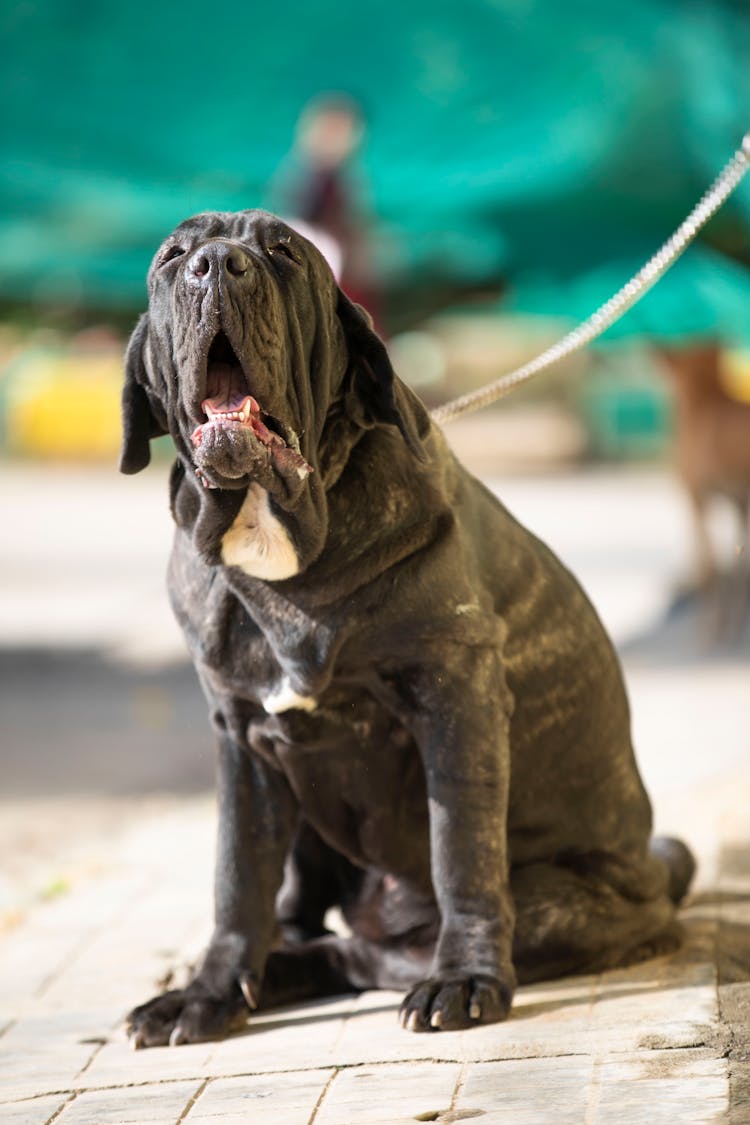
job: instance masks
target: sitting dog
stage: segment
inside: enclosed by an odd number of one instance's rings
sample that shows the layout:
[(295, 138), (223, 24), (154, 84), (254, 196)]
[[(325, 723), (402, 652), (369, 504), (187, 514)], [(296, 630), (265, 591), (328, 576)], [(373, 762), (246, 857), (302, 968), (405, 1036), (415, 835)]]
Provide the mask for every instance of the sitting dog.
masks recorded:
[[(128, 1024), (135, 1047), (216, 1038), (247, 1019), (249, 1009), (357, 989), (406, 989), (400, 1020), (409, 1030), (457, 1029), (506, 1018), (517, 982), (624, 965), (677, 946), (675, 907), (691, 881), (692, 858), (677, 840), (650, 841), (651, 811), (631, 750), (628, 706), (616, 655), (586, 597), (561, 563), (458, 464), (419, 400), (397, 377), (365, 313), (340, 292), (319, 251), (272, 214), (250, 212), (201, 214), (180, 225), (159, 250), (149, 272), (149, 309), (133, 332), (126, 358), (122, 471), (133, 474), (149, 464), (149, 438), (169, 432), (178, 451), (169, 486), (176, 532), (169, 570), (170, 597), (194, 658), (218, 741), (219, 826), (213, 938), (191, 982), (133, 1010)], [(331, 906), (339, 906), (352, 935), (329, 933), (323, 918)]]

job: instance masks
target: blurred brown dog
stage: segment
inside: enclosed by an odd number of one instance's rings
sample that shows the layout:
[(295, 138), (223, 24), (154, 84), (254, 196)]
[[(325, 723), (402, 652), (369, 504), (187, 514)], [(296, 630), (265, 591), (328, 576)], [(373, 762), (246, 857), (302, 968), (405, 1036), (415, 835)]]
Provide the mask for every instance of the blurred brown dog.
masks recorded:
[[(747, 618), (750, 581), (747, 564), (747, 549), (750, 530), (750, 405), (730, 395), (721, 376), (721, 349), (716, 342), (707, 342), (690, 348), (661, 350), (659, 354), (672, 383), (675, 399), (675, 450), (676, 466), (690, 502), (694, 525), (696, 550), (695, 583), (711, 616), (710, 627), (714, 637), (738, 633)], [(709, 526), (709, 511), (716, 498), (728, 499), (737, 519), (735, 558), (731, 567), (722, 569)]]

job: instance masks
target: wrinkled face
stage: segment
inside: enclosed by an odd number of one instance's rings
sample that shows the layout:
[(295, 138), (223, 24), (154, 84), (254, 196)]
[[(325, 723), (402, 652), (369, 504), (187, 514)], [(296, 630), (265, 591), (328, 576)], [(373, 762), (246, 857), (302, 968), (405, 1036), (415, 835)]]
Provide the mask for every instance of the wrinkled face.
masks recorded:
[[(159, 249), (148, 274), (149, 307), (131, 335), (126, 357), (122, 405), (123, 437), (120, 470), (131, 475), (149, 465), (151, 438), (170, 432), (179, 455), (173, 482), (173, 510), (179, 526), (193, 526), (196, 545), (210, 562), (216, 562), (221, 537), (237, 514), (250, 484), (262, 488), (281, 509), (295, 512), (296, 546), (307, 561), (321, 549), (326, 533), (326, 495), (345, 471), (351, 451), (369, 429), (382, 427), (396, 428), (417, 460), (425, 459), (422, 438), (429, 428), (428, 416), (397, 381), (388, 354), (367, 313), (341, 293), (325, 260), (312, 244), (268, 212), (202, 213), (181, 224)], [(181, 489), (181, 482), (202, 483), (207, 490)]]
[(337, 291), (333, 277), (317, 249), (277, 218), (261, 211), (200, 214), (181, 224), (159, 249), (149, 271), (148, 333), (143, 356), (150, 400), (155, 399), (176, 442), (192, 459), (199, 477), (207, 488), (239, 489), (256, 479), (269, 488), (276, 480), (298, 489), (311, 471), (320, 426), (346, 366), (346, 347), (335, 312)]

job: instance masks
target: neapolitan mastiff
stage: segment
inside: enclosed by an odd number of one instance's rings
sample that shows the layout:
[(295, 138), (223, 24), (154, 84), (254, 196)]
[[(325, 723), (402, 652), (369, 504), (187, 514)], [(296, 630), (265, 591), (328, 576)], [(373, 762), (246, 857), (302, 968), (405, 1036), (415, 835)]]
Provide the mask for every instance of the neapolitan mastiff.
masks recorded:
[[(372, 987), (405, 989), (401, 1020), (411, 1030), (462, 1028), (507, 1017), (516, 982), (618, 966), (676, 947), (675, 907), (691, 881), (692, 857), (679, 841), (650, 841), (651, 812), (631, 748), (627, 701), (616, 656), (590, 603), (562, 564), (456, 461), (417, 397), (397, 377), (365, 313), (345, 298), (316, 248), (271, 214), (252, 212), (199, 214), (180, 225), (161, 247), (149, 272), (150, 306), (132, 335), (125, 363), (123, 472), (135, 473), (149, 464), (149, 438), (169, 432), (178, 451), (171, 477), (171, 503), (176, 529), (168, 577), (172, 602), (194, 658), (218, 741), (219, 826), (213, 938), (191, 982), (135, 1009), (128, 1018), (135, 1047), (218, 1037), (247, 1019), (248, 1008)], [(338, 904), (352, 932), (347, 938), (326, 931), (323, 915)]]

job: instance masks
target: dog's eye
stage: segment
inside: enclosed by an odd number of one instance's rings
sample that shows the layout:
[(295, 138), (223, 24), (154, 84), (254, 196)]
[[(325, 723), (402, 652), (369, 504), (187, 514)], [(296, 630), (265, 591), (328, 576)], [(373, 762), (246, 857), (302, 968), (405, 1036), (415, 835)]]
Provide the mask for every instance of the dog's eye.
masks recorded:
[(164, 249), (159, 256), (157, 264), (158, 266), (162, 266), (185, 253), (184, 248), (176, 244), (172, 244)]
[(282, 241), (268, 248), (267, 253), (271, 256), (280, 255), (299, 265), (299, 259), (296, 254), (290, 243), (286, 241)]

